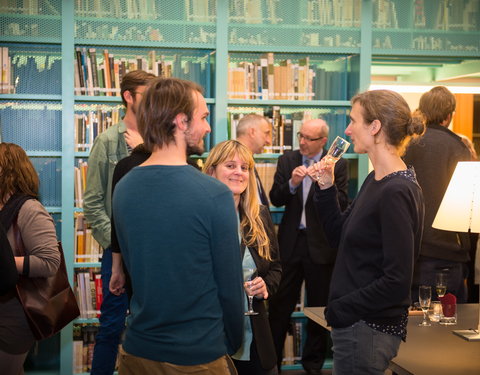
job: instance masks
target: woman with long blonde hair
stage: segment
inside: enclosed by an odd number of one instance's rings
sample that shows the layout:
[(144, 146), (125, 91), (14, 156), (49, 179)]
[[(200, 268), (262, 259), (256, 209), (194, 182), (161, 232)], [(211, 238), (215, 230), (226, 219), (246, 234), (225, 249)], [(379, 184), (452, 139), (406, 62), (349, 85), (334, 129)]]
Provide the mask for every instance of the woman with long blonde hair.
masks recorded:
[[(245, 284), (245, 289), (247, 293), (254, 296), (253, 308), (259, 315), (245, 316), (244, 337), (241, 348), (232, 356), (239, 374), (256, 374), (269, 375), (277, 373), (276, 363), (277, 363), (273, 340), (270, 329), (264, 301), (276, 292), (281, 278), (281, 267), (278, 252), (278, 245), (268, 207), (259, 204), (253, 157), (249, 149), (238, 141), (230, 140), (219, 143), (211, 150), (203, 168), (204, 172), (227, 185), (232, 191), (236, 208), (239, 218), (239, 235), (244, 269), (257, 268), (257, 276), (250, 282)], [(247, 297), (244, 304), (247, 308)]]

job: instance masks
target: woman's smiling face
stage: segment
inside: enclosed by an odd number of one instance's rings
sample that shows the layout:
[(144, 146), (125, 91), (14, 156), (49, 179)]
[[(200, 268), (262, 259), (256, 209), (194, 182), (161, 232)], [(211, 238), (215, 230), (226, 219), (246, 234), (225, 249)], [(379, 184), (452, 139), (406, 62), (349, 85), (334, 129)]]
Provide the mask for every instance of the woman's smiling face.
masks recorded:
[(214, 177), (229, 187), (233, 194), (238, 196), (242, 194), (246, 189), (248, 185), (249, 177), (249, 166), (247, 162), (240, 159), (239, 155), (235, 153), (235, 155), (231, 160), (227, 160), (223, 162), (215, 167), (212, 176)]

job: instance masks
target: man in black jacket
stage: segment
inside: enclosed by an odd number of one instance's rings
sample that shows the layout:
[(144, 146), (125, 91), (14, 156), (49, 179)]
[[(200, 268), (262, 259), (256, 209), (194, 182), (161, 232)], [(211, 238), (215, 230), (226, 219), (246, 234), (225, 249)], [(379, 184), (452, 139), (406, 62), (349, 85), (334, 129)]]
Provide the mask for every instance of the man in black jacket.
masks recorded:
[(412, 288), (412, 301), (418, 300), (418, 285), (431, 285), (435, 291), (435, 275), (439, 272), (448, 273), (447, 292), (453, 293), (457, 298), (457, 302), (466, 302), (467, 294), (465, 281), (469, 256), (469, 239), (467, 234), (435, 229), (432, 224), (458, 161), (465, 161), (470, 160), (470, 154), (460, 137), (448, 129), (456, 104), (455, 97), (446, 87), (437, 86), (421, 96), (418, 110), (426, 122), (426, 132), (418, 141), (411, 144), (404, 157), (405, 164), (414, 166), (418, 182), (423, 191), (425, 203), (425, 215), (424, 228), (420, 255), (415, 266)]
[[(269, 302), (270, 314), (269, 318), (280, 367), (283, 347), (291, 316), (299, 296), (302, 283), (305, 279), (307, 306), (325, 306), (327, 302), (329, 285), (336, 253), (328, 244), (324, 234), (322, 225), (313, 206), (313, 190), (312, 181), (307, 172), (308, 167), (326, 155), (324, 147), (327, 141), (329, 128), (326, 122), (320, 118), (304, 122), (298, 134), (300, 150), (285, 153), (279, 159), (270, 196), (271, 203), (276, 206), (285, 206), (285, 211), (279, 229), (279, 245), (283, 272), (278, 292)], [(314, 322), (308, 322), (306, 342), (303, 349), (302, 364), (308, 374), (320, 374), (327, 350), (328, 332)], [(348, 203), (347, 190), (348, 176), (346, 159), (340, 159), (335, 166), (335, 180), (340, 196), (340, 205), (344, 209)]]

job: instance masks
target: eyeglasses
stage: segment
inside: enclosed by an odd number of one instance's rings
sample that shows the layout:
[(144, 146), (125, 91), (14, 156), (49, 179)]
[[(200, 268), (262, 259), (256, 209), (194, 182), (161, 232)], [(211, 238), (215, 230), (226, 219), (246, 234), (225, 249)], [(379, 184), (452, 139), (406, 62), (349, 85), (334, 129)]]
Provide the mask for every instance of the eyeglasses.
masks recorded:
[(323, 139), (324, 138), (323, 136), (316, 138), (311, 138), (304, 135), (300, 132), (297, 132), (297, 137), (299, 140), (303, 138), (305, 140), (309, 142), (311, 142)]

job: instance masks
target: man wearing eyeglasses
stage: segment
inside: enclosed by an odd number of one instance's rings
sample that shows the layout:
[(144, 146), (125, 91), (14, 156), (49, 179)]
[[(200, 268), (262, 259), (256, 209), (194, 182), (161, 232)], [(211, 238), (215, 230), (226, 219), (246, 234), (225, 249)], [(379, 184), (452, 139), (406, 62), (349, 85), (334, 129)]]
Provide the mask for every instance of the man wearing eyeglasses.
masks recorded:
[[(270, 200), (273, 205), (285, 207), (278, 235), (282, 265), (282, 278), (277, 294), (269, 301), (269, 318), (277, 353), (279, 369), (282, 358), (282, 352), (286, 334), (289, 327), (291, 315), (299, 298), (302, 284), (305, 280), (307, 306), (326, 306), (330, 280), (335, 259), (336, 251), (329, 246), (323, 231), (323, 227), (313, 206), (313, 191), (312, 180), (309, 176), (312, 164), (319, 161), (328, 152), (325, 148), (329, 130), (327, 123), (321, 119), (313, 119), (303, 123), (297, 135), (300, 149), (286, 153), (279, 158), (272, 188), (270, 192)], [(313, 322), (307, 321), (307, 334), (302, 353), (302, 364), (307, 374), (320, 374), (328, 346), (328, 331)], [(335, 184), (339, 192), (339, 203), (343, 210), (348, 205), (347, 186), (348, 182), (347, 161), (341, 158), (335, 165)]]

